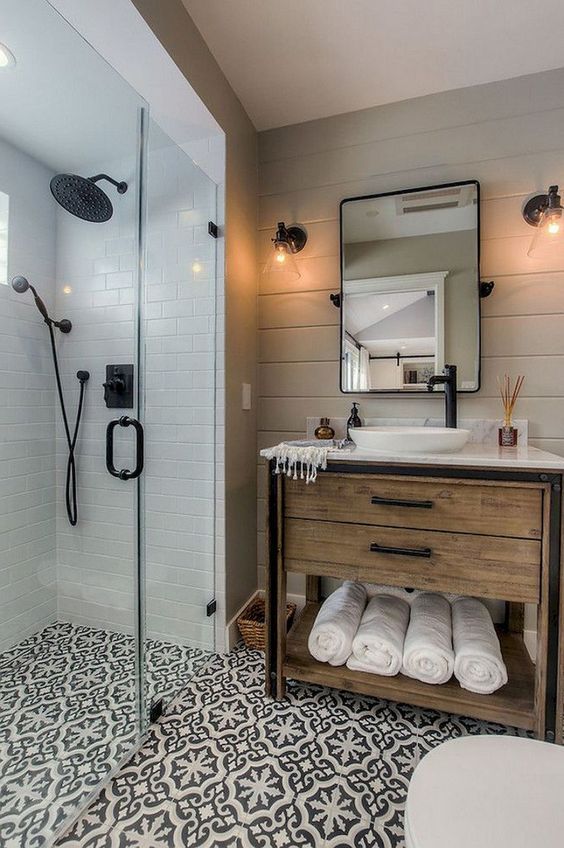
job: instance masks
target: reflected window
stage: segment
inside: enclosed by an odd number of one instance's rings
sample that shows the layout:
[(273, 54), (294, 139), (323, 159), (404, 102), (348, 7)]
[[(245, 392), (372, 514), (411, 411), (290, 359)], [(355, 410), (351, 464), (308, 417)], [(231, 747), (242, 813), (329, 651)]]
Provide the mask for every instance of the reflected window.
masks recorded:
[(9, 206), (9, 197), (6, 193), (0, 192), (0, 284), (7, 284), (8, 280), (8, 228)]

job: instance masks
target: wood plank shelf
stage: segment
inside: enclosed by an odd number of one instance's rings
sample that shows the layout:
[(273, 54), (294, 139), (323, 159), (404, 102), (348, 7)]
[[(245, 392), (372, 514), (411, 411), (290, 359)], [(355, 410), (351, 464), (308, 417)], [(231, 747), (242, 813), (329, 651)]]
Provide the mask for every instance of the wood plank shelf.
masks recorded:
[(528, 654), (521, 635), (499, 631), (502, 652), (508, 673), (508, 683), (492, 695), (481, 695), (469, 692), (461, 687), (455, 677), (445, 684), (434, 686), (400, 675), (389, 677), (349, 670), (346, 666), (335, 667), (315, 660), (310, 654), (307, 647), (308, 637), (320, 607), (319, 603), (308, 603), (287, 637), (286, 654), (283, 664), (283, 673), (286, 677), (414, 705), (469, 716), (477, 719), (493, 721), (529, 730), (535, 729), (535, 667)]

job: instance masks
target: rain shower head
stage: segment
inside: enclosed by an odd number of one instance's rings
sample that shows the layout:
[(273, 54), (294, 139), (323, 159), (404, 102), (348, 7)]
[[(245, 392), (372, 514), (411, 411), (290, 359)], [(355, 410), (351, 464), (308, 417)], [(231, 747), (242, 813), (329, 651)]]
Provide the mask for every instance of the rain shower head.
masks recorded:
[(85, 221), (101, 223), (108, 221), (113, 216), (113, 206), (108, 196), (96, 183), (102, 179), (107, 180), (115, 186), (119, 194), (125, 193), (128, 187), (126, 182), (118, 182), (104, 173), (87, 178), (72, 174), (58, 174), (51, 179), (50, 186), (53, 197), (68, 212)]

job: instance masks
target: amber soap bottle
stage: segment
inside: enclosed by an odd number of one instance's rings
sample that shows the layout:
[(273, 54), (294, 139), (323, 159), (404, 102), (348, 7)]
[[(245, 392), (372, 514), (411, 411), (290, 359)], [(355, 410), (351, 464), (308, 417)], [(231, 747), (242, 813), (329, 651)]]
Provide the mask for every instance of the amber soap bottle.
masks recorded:
[(334, 438), (334, 429), (330, 425), (330, 419), (323, 416), (320, 420), (320, 425), (316, 428), (315, 433), (316, 439), (323, 440), (329, 440)]

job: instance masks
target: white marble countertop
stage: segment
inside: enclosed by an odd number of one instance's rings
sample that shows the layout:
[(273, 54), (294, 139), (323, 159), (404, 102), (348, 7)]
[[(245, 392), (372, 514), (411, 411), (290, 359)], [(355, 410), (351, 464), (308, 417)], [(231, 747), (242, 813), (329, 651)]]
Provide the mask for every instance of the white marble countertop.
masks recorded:
[(330, 451), (327, 458), (331, 462), (368, 462), (372, 463), (414, 465), (433, 465), (457, 467), (465, 466), (518, 469), (524, 468), (564, 470), (564, 457), (547, 452), (525, 445), (518, 446), (514, 448), (504, 448), (489, 444), (468, 444), (461, 450), (454, 453), (431, 454), (401, 453), (391, 453), (361, 450), (355, 447), (342, 450)]
[(396, 454), (372, 451), (364, 451), (355, 447), (346, 451), (333, 451), (328, 454), (328, 461), (380, 462), (387, 464), (414, 464), (452, 466), (496, 467), (515, 468), (542, 468), (564, 470), (564, 457), (524, 445), (513, 448), (504, 448), (488, 444), (467, 444), (463, 449), (455, 453), (427, 454), (406, 453)]

